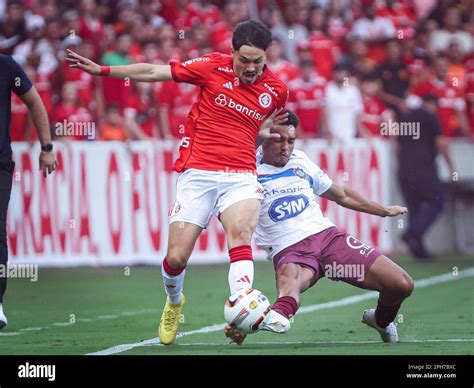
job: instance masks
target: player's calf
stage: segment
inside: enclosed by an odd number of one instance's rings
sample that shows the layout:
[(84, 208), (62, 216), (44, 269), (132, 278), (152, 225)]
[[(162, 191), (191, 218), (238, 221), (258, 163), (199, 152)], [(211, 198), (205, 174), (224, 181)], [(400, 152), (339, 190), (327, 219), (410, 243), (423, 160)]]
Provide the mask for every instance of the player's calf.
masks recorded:
[(398, 334), (394, 322), (403, 301), (410, 296), (414, 288), (414, 284), (412, 279), (408, 273), (388, 258), (382, 255), (377, 259), (369, 270), (362, 285), (366, 288), (379, 291), (379, 297), (376, 309), (372, 309), (364, 311), (362, 322), (374, 328), (378, 331), (385, 342), (398, 342)]

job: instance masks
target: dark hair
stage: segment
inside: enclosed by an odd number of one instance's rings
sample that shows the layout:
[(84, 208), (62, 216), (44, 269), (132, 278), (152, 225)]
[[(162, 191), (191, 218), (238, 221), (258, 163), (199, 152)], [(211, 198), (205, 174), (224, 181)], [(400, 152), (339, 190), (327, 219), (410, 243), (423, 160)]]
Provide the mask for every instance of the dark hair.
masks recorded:
[(348, 62), (344, 61), (339, 61), (334, 65), (332, 70), (333, 72), (340, 71), (346, 71), (350, 73), (351, 73), (352, 69), (352, 67)]
[(261, 49), (266, 50), (272, 41), (272, 35), (270, 31), (266, 25), (259, 21), (253, 20), (250, 20), (239, 23), (234, 31), (232, 39), (232, 45), (235, 50), (239, 50), (243, 45), (247, 45), (256, 47)]
[(361, 82), (375, 82), (379, 80), (380, 78), (376, 72), (372, 71), (371, 72), (367, 72), (362, 74), (360, 77)]
[(438, 105), (438, 98), (435, 94), (431, 93), (428, 93), (422, 96), (422, 100), (427, 103), (436, 103), (434, 104)]
[(284, 113), (288, 113), (288, 116), (286, 122), (282, 125), (291, 125), (297, 128), (299, 124), (299, 122), (298, 118), (295, 113), (288, 109), (286, 109), (285, 108)]

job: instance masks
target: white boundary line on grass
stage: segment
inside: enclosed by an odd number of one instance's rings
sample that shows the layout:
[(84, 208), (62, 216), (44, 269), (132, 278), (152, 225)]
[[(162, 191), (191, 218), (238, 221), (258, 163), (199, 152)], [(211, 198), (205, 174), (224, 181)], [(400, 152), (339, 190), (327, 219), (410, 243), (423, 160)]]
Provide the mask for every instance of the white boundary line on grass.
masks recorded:
[[(360, 302), (378, 297), (378, 292), (372, 291), (362, 294), (343, 298), (339, 300), (329, 302), (306, 306), (299, 309), (297, 314), (305, 314), (320, 310), (355, 304)], [(463, 271), (459, 271), (456, 276), (451, 273), (447, 273), (415, 281), (415, 289), (424, 288), (433, 285), (457, 280), (468, 277), (474, 276), (474, 266)], [(118, 345), (99, 351), (86, 354), (87, 355), (111, 355), (127, 351), (137, 347), (156, 345), (161, 345), (159, 338), (155, 337), (150, 339), (135, 343)], [(204, 327), (200, 329), (192, 331), (178, 333), (177, 338), (181, 338), (187, 336), (200, 333), (208, 333), (223, 330), (226, 324), (216, 324)], [(422, 342), (430, 340), (418, 340)], [(452, 340), (457, 341), (457, 339)]]

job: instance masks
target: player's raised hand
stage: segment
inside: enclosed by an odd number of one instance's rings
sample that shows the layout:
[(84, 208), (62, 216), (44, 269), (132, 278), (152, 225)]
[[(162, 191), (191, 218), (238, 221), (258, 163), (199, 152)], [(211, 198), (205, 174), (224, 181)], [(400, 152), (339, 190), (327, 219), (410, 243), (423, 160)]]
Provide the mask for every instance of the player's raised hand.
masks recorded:
[(266, 120), (264, 120), (260, 126), (259, 136), (262, 140), (272, 138), (276, 138), (277, 140), (281, 136), (277, 133), (271, 133), (271, 128), (276, 125), (280, 125), (286, 122), (288, 117), (288, 112), (284, 111), (284, 107), (279, 109), (275, 109)]
[(70, 68), (79, 68), (93, 75), (100, 75), (101, 71), (100, 66), (89, 59), (81, 56), (73, 51), (67, 48), (67, 54), (66, 61), (70, 62)]
[(398, 206), (390, 206), (386, 208), (386, 209), (388, 213), (387, 216), (392, 217), (405, 214), (408, 210), (406, 207)]

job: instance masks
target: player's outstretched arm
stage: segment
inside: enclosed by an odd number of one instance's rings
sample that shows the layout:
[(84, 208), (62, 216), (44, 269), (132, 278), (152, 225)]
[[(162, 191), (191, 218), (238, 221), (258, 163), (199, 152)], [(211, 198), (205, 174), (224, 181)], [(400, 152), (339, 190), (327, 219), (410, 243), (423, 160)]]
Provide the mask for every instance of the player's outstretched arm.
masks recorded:
[(81, 56), (68, 48), (66, 60), (70, 63), (70, 67), (75, 68), (79, 68), (95, 76), (103, 75), (107, 75), (111, 77), (125, 79), (123, 78), (128, 78), (134, 81), (149, 82), (169, 81), (173, 80), (170, 65), (157, 65), (144, 63), (140, 63), (120, 66), (101, 66), (87, 58)]
[(337, 203), (342, 206), (353, 210), (375, 215), (382, 217), (390, 216), (391, 217), (406, 213), (407, 211), (407, 207), (395, 206), (390, 206), (386, 207), (373, 201), (368, 200), (358, 193), (346, 187), (343, 187), (333, 183), (331, 187), (325, 192), (321, 196)]

